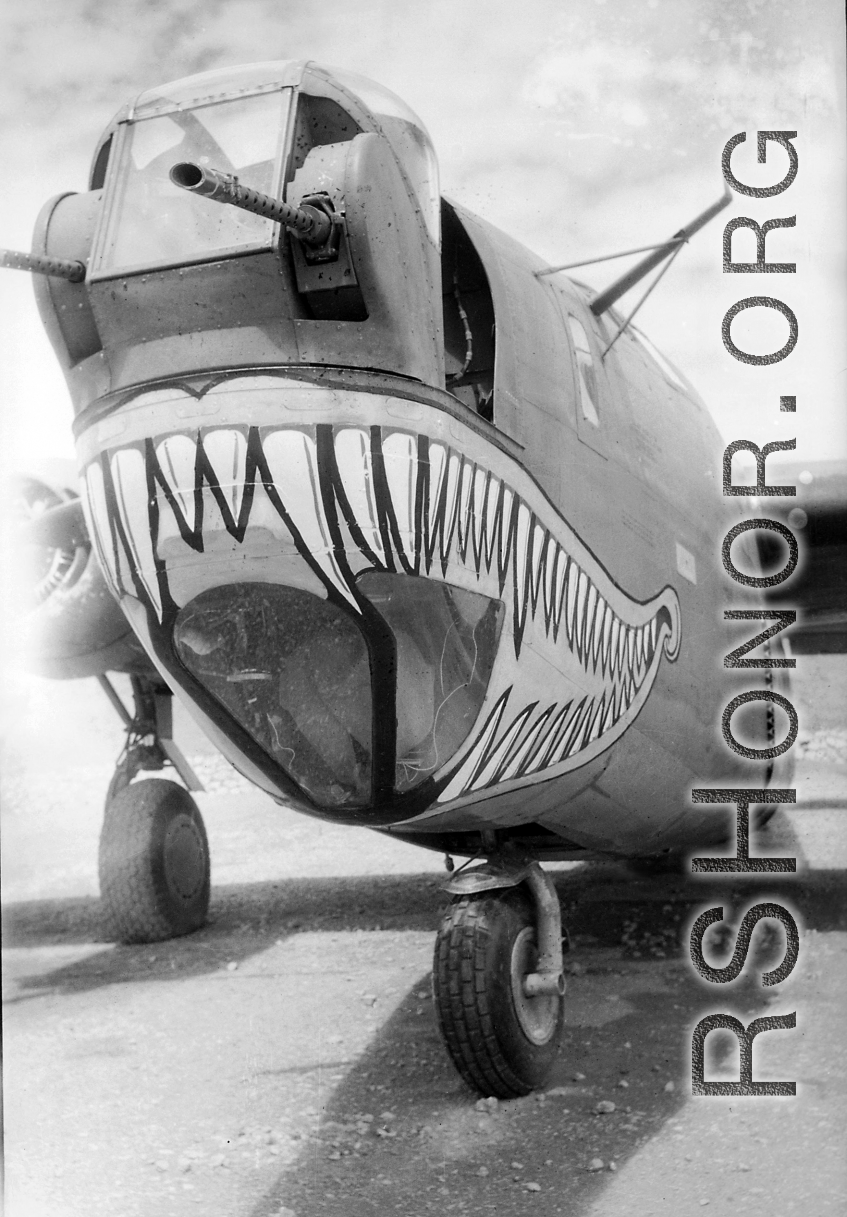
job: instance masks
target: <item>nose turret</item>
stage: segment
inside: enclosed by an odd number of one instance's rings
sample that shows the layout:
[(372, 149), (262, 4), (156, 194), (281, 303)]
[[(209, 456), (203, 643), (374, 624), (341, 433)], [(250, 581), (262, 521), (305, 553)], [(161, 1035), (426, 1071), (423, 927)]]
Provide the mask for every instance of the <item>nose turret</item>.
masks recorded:
[(78, 413), (110, 394), (146, 383), (221, 368), (313, 366), (378, 369), (435, 386), (444, 382), (437, 164), (421, 120), (388, 91), (362, 78), (304, 63), (270, 63), (208, 73), (146, 92), (117, 115), (98, 148), (89, 194), (62, 196), (48, 204), (39, 220), (32, 253), (39, 258), (77, 260), (85, 282), (42, 281), (37, 288), (42, 315), (67, 376)]

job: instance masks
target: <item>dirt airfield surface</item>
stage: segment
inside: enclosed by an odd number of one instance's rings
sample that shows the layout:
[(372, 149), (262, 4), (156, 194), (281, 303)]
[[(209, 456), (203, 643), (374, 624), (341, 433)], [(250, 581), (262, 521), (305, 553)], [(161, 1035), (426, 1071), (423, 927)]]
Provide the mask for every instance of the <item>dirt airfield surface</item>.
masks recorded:
[[(463, 1085), (442, 1048), (429, 989), (433, 937), (446, 901), (441, 858), (361, 830), (338, 829), (285, 811), (250, 789), (189, 730), (181, 739), (208, 787), (200, 802), (212, 847), (214, 886), (210, 922), (197, 935), (153, 946), (118, 947), (105, 940), (97, 902), (96, 849), (103, 794), (122, 738), (94, 682), (60, 685), (21, 679), (7, 698), (3, 740), (4, 1083), (7, 1217), (178, 1217), (203, 1212), (221, 1217), (465, 1213), (663, 1217), (705, 1212), (760, 1216), (847, 1214), (847, 1038), (843, 1016), (847, 989), (845, 657), (799, 657), (796, 701), (802, 715), (797, 809), (778, 813), (755, 852), (797, 853), (798, 875), (717, 880), (680, 875), (639, 875), (621, 864), (551, 866), (572, 937), (563, 1049), (545, 1092), (512, 1102), (481, 1099)], [(718, 904), (740, 911), (761, 900), (776, 900), (793, 911), (801, 930), (800, 960), (787, 982), (768, 990), (753, 981), (783, 956), (782, 934), (756, 931), (753, 977), (721, 990), (697, 979), (688, 958), (688, 929), (699, 911)], [(754, 1077), (797, 1081), (797, 1098), (693, 1098), (690, 1080), (691, 1028), (717, 1010), (751, 1018), (797, 1011), (797, 1030), (766, 1033), (755, 1040)], [(737, 1049), (713, 1033), (707, 1077), (737, 1077)]]

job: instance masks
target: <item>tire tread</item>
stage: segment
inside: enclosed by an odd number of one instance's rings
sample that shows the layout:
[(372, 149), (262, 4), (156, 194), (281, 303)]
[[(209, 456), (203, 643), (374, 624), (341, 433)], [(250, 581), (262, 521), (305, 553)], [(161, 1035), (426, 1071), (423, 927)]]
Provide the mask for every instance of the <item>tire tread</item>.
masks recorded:
[(534, 1087), (516, 1073), (503, 1053), (495, 1029), (488, 993), (487, 950), (490, 934), (490, 900), (476, 897), (460, 897), (453, 902), (446, 913), (437, 938), (434, 962), (434, 985), (439, 1023), (448, 1052), (462, 1077), (471, 1087), (482, 1094), (505, 1098), (518, 1097), (531, 1092)]
[(151, 879), (149, 860), (149, 845), (156, 817), (164, 799), (178, 792), (180, 798), (193, 808), (193, 814), (202, 820), (194, 802), (181, 786), (167, 780), (149, 779), (124, 788), (107, 806), (100, 837), (98, 867), (102, 908), (109, 934), (118, 941), (128, 944), (162, 941), (198, 928), (205, 919), (205, 910), (184, 929), (175, 927), (162, 905)]

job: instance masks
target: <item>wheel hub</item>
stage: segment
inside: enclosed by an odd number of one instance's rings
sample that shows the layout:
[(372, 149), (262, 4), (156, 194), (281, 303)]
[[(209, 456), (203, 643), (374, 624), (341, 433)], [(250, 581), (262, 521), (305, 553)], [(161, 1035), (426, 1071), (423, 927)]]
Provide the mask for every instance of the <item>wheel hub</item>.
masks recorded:
[(188, 903), (197, 896), (205, 881), (205, 854), (202, 838), (195, 822), (188, 814), (180, 813), (169, 823), (164, 844), (164, 870), (168, 888), (176, 899)]
[(535, 930), (531, 927), (524, 927), (515, 940), (512, 951), (510, 966), (512, 996), (517, 1017), (522, 1029), (531, 1042), (540, 1045), (546, 1043), (556, 1031), (558, 1020), (558, 1007), (560, 998), (556, 996), (526, 996), (523, 987), (524, 976), (535, 971), (538, 953)]

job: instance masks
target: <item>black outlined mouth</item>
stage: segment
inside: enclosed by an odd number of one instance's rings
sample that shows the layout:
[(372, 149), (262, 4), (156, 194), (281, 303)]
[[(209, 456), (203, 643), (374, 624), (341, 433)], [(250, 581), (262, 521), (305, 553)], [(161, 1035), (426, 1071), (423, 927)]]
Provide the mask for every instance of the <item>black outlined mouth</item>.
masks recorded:
[(680, 612), (677, 594), (668, 586), (647, 602), (636, 601), (619, 586), (518, 464), (469, 429), (460, 450), (442, 438), (395, 425), (388, 417), (379, 425), (350, 425), (328, 422), (257, 426), (207, 426), (149, 438), (103, 453), (86, 468), (89, 512), (103, 563), (118, 594), (139, 598), (163, 626), (188, 598), (181, 572), (216, 568), (205, 586), (230, 580), (216, 555), (226, 538), (230, 555), (248, 555), (260, 541), (281, 565), (270, 578), (286, 584), (295, 564), (320, 595), (354, 613), (363, 611), (358, 579), (366, 570), (417, 576), (463, 586), (505, 603), (506, 619), (485, 702), (464, 744), (436, 775), (440, 805), (497, 786), (546, 779), (579, 767), (610, 746), (629, 727), (648, 697), (663, 655), (673, 662), (680, 646)]

